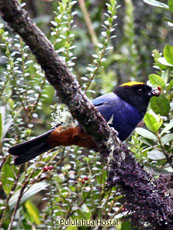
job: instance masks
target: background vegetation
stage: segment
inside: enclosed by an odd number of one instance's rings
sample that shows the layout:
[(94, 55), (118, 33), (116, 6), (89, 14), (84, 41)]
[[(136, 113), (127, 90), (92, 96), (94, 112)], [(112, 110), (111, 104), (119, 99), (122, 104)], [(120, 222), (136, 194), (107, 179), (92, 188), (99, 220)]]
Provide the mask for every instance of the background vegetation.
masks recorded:
[[(8, 153), (8, 147), (40, 134), (58, 124), (66, 126), (74, 122), (65, 106), (57, 103), (53, 89), (47, 82), (42, 71), (28, 48), (18, 35), (14, 35), (10, 29), (5, 23), (1, 21), (0, 28), (1, 51), (0, 62), (0, 159), (1, 160), (0, 214), (1, 218), (0, 225), (2, 229), (63, 229), (64, 227), (57, 227), (60, 218), (69, 219), (118, 219), (119, 223), (114, 229), (132, 229), (132, 223), (129, 217), (134, 213), (127, 213), (124, 207), (123, 195), (117, 188), (107, 189), (106, 184), (107, 175), (105, 166), (98, 153), (75, 147), (59, 147), (19, 167), (14, 166), (12, 157)], [(173, 135), (171, 131), (173, 127), (172, 102), (173, 47), (171, 46), (172, 26), (171, 14), (173, 7), (170, 0), (168, 6), (155, 1), (132, 1), (128, 0), (120, 1), (111, 0), (107, 1), (79, 0), (78, 2), (70, 0), (54, 1), (39, 1), (27, 0), (24, 6), (31, 14), (35, 22), (44, 32), (51, 41), (58, 53), (70, 69), (77, 77), (83, 89), (90, 98), (112, 91), (116, 85), (133, 80), (146, 81), (154, 87), (160, 86), (163, 94), (158, 98), (153, 98), (148, 111), (144, 119), (145, 124), (141, 125), (127, 142), (135, 157), (155, 177), (167, 181), (168, 187), (171, 186), (170, 176), (173, 171), (172, 154)], [(75, 226), (70, 226), (66, 229), (79, 229)], [(149, 2), (156, 6), (150, 6), (144, 2)], [(79, 227), (85, 230), (89, 227)], [(146, 223), (141, 223), (144, 227)]]

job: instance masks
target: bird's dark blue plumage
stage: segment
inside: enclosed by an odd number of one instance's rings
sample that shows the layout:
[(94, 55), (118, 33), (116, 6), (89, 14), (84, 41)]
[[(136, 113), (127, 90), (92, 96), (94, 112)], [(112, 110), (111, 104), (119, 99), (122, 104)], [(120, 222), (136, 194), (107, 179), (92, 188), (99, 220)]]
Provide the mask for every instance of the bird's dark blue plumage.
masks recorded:
[(114, 128), (119, 134), (118, 136), (122, 141), (126, 139), (130, 134), (133, 130), (136, 125), (140, 122), (143, 117), (144, 114), (143, 114), (136, 109), (136, 108), (132, 106), (112, 92), (97, 98), (92, 101), (93, 104), (102, 115), (108, 123), (108, 121), (111, 121), (110, 126)]

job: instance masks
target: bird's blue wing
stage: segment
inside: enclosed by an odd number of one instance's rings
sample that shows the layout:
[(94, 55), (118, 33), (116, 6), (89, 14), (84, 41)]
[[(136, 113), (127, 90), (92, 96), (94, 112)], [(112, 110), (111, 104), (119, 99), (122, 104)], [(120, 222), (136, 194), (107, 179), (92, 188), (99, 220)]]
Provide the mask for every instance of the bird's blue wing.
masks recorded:
[(118, 135), (121, 140), (122, 140), (126, 139), (133, 130), (138, 123), (142, 118), (143, 117), (139, 112), (139, 111), (132, 106), (130, 105), (115, 94), (114, 93), (111, 93), (104, 95), (97, 98), (92, 101), (93, 104), (99, 112), (100, 112), (107, 122), (111, 122), (109, 125), (115, 128), (114, 129), (118, 131), (119, 135)]
[(106, 94), (97, 98), (92, 101), (93, 104), (96, 108), (102, 115), (106, 120), (107, 121), (109, 121), (111, 119), (112, 115), (114, 115), (116, 109), (119, 109), (119, 105), (120, 99), (116, 94), (112, 93), (107, 93), (109, 94)]
[(118, 98), (116, 94), (112, 93), (108, 93), (108, 94), (103, 95), (94, 99), (95, 100), (92, 100), (93, 105), (97, 107), (98, 106), (100, 106), (104, 104), (106, 105), (110, 104), (111, 105), (112, 103), (116, 103), (117, 100), (118, 102)]

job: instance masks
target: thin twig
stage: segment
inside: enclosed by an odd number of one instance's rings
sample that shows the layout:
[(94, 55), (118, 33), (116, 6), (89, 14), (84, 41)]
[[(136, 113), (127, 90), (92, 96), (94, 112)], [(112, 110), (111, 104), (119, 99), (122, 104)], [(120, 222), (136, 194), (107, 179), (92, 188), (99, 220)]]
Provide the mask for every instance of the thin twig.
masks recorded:
[(25, 189), (27, 186), (29, 182), (28, 180), (26, 181), (25, 182), (20, 191), (20, 192), (16, 205), (11, 217), (10, 223), (8, 227), (8, 230), (12, 230), (13, 224), (15, 217), (17, 211), (21, 200)]
[(10, 193), (6, 199), (5, 208), (2, 213), (1, 216), (0, 225), (0, 229), (1, 229), (5, 215), (8, 205), (8, 203), (10, 199), (13, 194), (13, 192), (15, 189), (18, 183), (20, 176), (20, 172), (21, 166), (19, 169), (17, 178), (16, 178), (12, 188), (11, 189)]
[(91, 37), (92, 43), (93, 43), (96, 48), (98, 44), (98, 41), (97, 36), (93, 27), (93, 25), (89, 14), (86, 7), (85, 2), (84, 0), (78, 0), (79, 2), (80, 7), (84, 15), (85, 21), (88, 28), (89, 33)]

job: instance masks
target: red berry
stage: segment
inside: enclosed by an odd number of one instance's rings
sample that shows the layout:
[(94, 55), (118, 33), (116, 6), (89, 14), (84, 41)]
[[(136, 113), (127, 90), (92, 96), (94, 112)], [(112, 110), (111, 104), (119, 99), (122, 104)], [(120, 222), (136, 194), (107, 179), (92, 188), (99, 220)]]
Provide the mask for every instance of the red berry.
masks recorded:
[(82, 183), (83, 185), (85, 182), (86, 181), (82, 178), (78, 178), (78, 182)]
[(43, 169), (44, 172), (47, 172), (49, 169), (48, 165), (47, 167), (46, 165)]
[(88, 176), (84, 176), (86, 177), (82, 178), (86, 181), (89, 179)]
[(83, 184), (86, 182), (82, 179), (81, 182)]
[(54, 169), (54, 166), (50, 165), (51, 166), (45, 166), (43, 169), (44, 172), (46, 172), (50, 170)]
[(53, 168), (55, 167), (51, 165), (47, 168), (49, 168), (49, 170), (55, 169)]
[(161, 94), (161, 87), (159, 85), (157, 88)]

